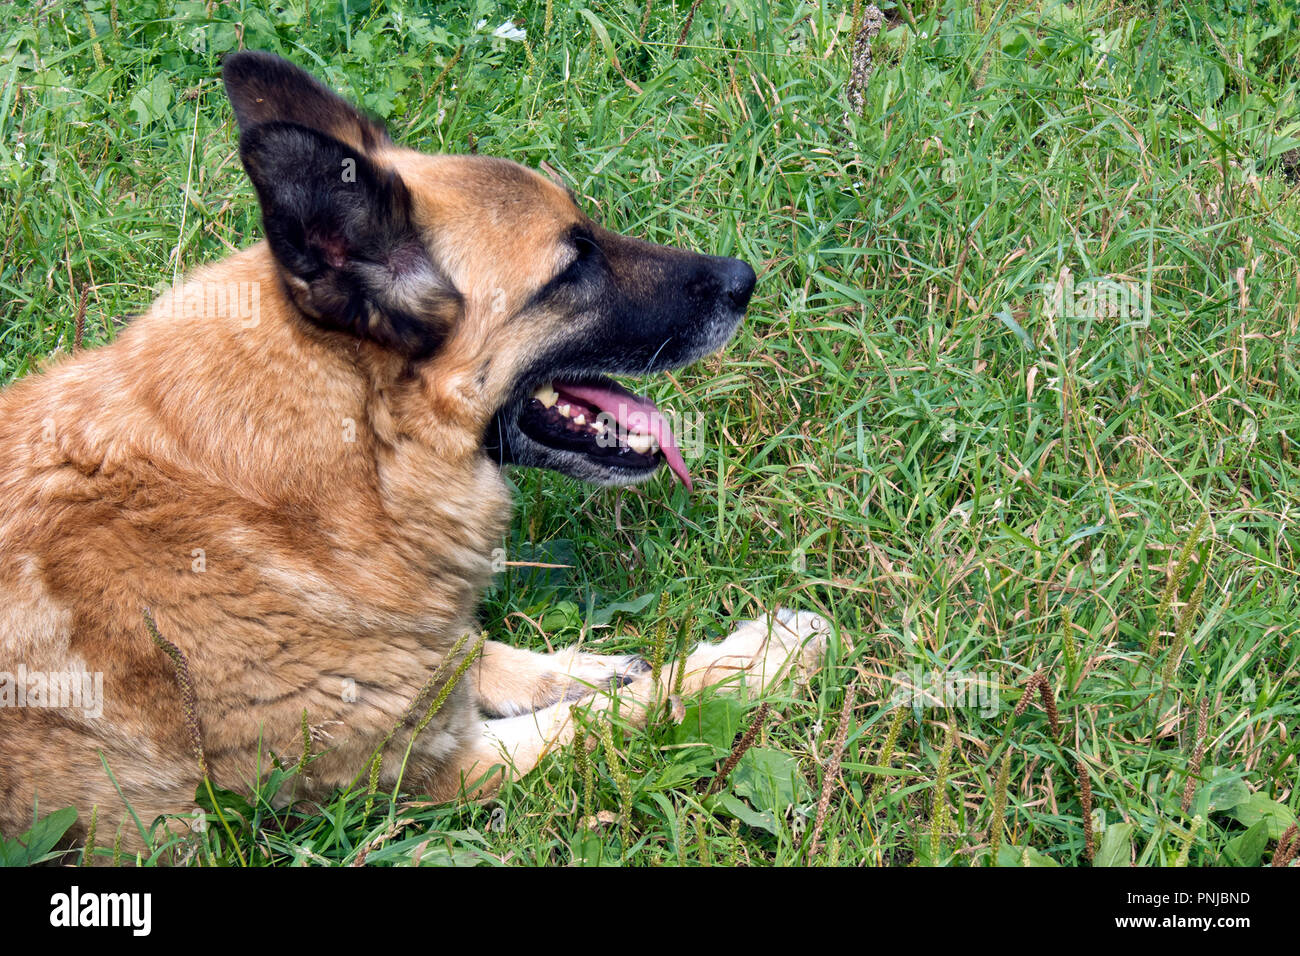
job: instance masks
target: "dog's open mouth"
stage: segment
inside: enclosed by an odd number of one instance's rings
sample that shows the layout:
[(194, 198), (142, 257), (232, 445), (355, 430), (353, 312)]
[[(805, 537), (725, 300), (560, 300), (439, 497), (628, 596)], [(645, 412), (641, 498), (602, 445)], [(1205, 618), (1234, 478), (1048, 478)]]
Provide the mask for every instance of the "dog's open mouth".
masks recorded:
[(521, 405), (518, 427), (531, 439), (550, 448), (584, 455), (598, 466), (615, 468), (628, 473), (653, 471), (663, 461), (688, 490), (692, 489), (692, 481), (667, 418), (651, 400), (636, 394), (608, 378), (601, 377), (580, 382), (555, 379), (540, 386)]

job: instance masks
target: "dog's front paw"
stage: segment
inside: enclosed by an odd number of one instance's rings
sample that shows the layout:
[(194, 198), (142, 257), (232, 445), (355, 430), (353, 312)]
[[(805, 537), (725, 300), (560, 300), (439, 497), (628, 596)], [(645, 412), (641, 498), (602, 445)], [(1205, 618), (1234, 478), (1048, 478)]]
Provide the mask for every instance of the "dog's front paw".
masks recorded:
[(594, 693), (624, 686), (650, 670), (650, 665), (641, 658), (633, 655), (603, 655), (587, 653), (572, 649), (558, 652), (552, 656), (557, 671), (553, 678), (564, 691), (556, 699), (576, 700)]
[[(820, 669), (824, 661), (832, 630), (830, 621), (815, 612), (779, 608), (776, 613), (772, 631), (772, 639), (784, 648), (795, 673), (796, 679), (805, 680)], [(766, 621), (760, 619), (756, 622), (766, 626)]]
[(802, 682), (821, 668), (831, 632), (830, 622), (816, 613), (780, 608), (770, 617), (758, 618), (744, 623), (719, 644), (701, 646), (687, 661), (686, 682), (693, 689), (719, 683), (730, 677), (737, 677), (749, 687), (766, 690), (790, 674)]

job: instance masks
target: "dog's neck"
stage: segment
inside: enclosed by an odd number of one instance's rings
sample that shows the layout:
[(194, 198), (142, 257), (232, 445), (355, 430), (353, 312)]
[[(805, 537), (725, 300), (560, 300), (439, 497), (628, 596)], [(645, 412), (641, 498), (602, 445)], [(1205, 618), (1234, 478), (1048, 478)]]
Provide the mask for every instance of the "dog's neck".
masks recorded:
[(496, 467), (481, 450), (482, 423), (464, 414), (456, 383), (440, 378), (436, 367), (416, 367), (375, 345), (317, 328), (297, 310), (284, 289), (268, 246), (262, 242), (217, 264), (200, 269), (134, 321), (114, 344), (58, 364), (49, 374), (63, 378), (62, 389), (94, 389), (108, 394), (95, 420), (65, 424), (78, 433), (69, 438), (90, 467), (100, 467), (143, 450), (156, 465), (198, 475), (257, 504), (276, 507), (336, 508), (339, 489), (367, 489), (376, 499), (368, 504), (386, 512), (401, 510), (406, 525), (426, 511), (436, 524), (447, 488), (466, 489), (486, 527), (499, 534), (508, 520), (509, 495)]

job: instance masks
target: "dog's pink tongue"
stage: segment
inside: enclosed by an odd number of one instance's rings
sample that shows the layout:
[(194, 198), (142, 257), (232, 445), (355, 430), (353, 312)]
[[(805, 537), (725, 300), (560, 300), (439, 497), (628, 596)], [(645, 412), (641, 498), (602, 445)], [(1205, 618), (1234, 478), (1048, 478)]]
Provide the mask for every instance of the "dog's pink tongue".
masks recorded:
[(649, 434), (655, 438), (667, 464), (673, 473), (689, 491), (694, 489), (692, 481), (669, 424), (655, 404), (650, 400), (626, 391), (617, 391), (606, 388), (557, 382), (554, 387), (562, 394), (567, 394), (612, 415), (623, 430)]

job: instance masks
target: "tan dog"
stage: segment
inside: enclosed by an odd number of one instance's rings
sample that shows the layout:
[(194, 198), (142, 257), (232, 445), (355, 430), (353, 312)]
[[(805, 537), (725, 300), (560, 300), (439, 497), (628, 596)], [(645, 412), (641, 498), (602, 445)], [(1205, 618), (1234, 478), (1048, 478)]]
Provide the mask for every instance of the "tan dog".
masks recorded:
[[(203, 748), (214, 783), (241, 789), (269, 764), (268, 752), (298, 758), (304, 709), (320, 743), (306, 775), (317, 794), (352, 781), (399, 723), (383, 755), (381, 786), (393, 788), (416, 720), (408, 710), (468, 634), (511, 510), (501, 465), (543, 466), (598, 484), (644, 480), (665, 460), (682, 481), (690, 480), (665, 419), (653, 405), (604, 377), (678, 368), (723, 346), (742, 319), (755, 279), (748, 264), (639, 242), (601, 229), (553, 182), (505, 160), (426, 155), (395, 145), (382, 128), (283, 59), (243, 52), (227, 59), (223, 74), (241, 132), (241, 156), (261, 202), (267, 240), (199, 271), (134, 321), (113, 344), (59, 363), (0, 392), (0, 831), (12, 836), (29, 825), (36, 800), (44, 813), (69, 804), (112, 829), (127, 813), (112, 778), (145, 826), (160, 815), (190, 812), (200, 777), (175, 668), (143, 624), (145, 608), (185, 658)], [(634, 721), (664, 696), (637, 659), (564, 651), (548, 656), (489, 642), (416, 741), (400, 787), (440, 798), (491, 791), (504, 773), (522, 774), (571, 736), (569, 701), (591, 696), (596, 709), (618, 705)], [(687, 691), (742, 673), (761, 687), (792, 667), (816, 668), (826, 642), (824, 621), (782, 610), (770, 626), (755, 622), (687, 659)]]

